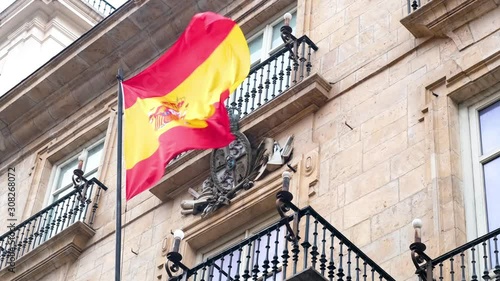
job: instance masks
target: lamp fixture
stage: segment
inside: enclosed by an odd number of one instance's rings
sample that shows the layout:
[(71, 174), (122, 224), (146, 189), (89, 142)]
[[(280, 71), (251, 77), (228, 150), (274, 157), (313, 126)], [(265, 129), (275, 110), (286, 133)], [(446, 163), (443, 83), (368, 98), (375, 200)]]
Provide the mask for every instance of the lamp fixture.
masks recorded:
[(73, 171), (73, 174), (72, 181), (74, 185), (74, 188), (78, 190), (79, 196), (76, 198), (82, 202), (92, 203), (91, 202), (90, 198), (86, 198), (87, 194), (87, 190), (95, 184), (96, 184), (101, 188), (106, 191), (108, 188), (101, 182), (94, 177), (93, 178), (89, 180), (84, 177), (84, 172), (81, 168), (83, 165), (83, 160), (81, 160), (81, 166), (80, 163), (80, 159), (82, 155), (81, 154), (78, 158), (79, 161), (78, 168)]
[(77, 169), (81, 170), (85, 170), (83, 169), (84, 163), (84, 161), (87, 159), (88, 155), (88, 151), (87, 149), (83, 149), (82, 153), (78, 156), (78, 167)]
[(412, 260), (416, 268), (416, 272), (415, 273), (419, 276), (422, 281), (433, 281), (432, 270), (432, 260), (429, 256), (424, 253), (426, 249), (426, 245), (420, 241), (422, 240), (421, 233), (421, 229), (423, 225), (421, 219), (415, 219), (411, 222), (415, 232), (414, 238), (415, 242), (410, 245), (411, 255)]
[[(182, 262), (182, 256), (179, 252), (180, 248), (180, 244), (185, 235), (183, 231), (179, 229), (172, 232), (173, 238), (173, 243), (171, 251), (166, 254), (167, 260), (165, 264), (165, 268), (167, 273), (169, 277), (169, 281), (179, 280), (179, 277), (183, 276), (189, 269), (189, 268), (185, 266)], [(173, 275), (180, 271), (182, 268), (182, 274), (178, 275)]]
[(292, 17), (291, 13), (286, 13), (284, 16), (284, 25), (280, 28), (281, 36), (282, 39), (285, 44), (285, 46), (290, 52), (290, 57), (294, 62), (294, 63), (298, 65), (298, 60), (299, 58), (297, 50), (298, 50), (298, 39), (292, 34), (293, 30), (290, 24)]
[(286, 221), (285, 225), (288, 231), (287, 240), (291, 242), (297, 242), (298, 238), (296, 234), (297, 233), (299, 216), (298, 215), (299, 210), (292, 202), (293, 198), (293, 194), (288, 190), (290, 189), (291, 173), (287, 171), (282, 172), (283, 183), (282, 188), (276, 195), (277, 200), (276, 201), (276, 207), (279, 214), (282, 219), (288, 218), (285, 213), (292, 209), (295, 212), (293, 216), (293, 226), (294, 227), (290, 226), (289, 220)]
[(285, 13), (284, 18), (284, 24), (285, 26), (289, 26), (291, 21), (292, 17), (291, 13), (287, 13), (289, 12)]

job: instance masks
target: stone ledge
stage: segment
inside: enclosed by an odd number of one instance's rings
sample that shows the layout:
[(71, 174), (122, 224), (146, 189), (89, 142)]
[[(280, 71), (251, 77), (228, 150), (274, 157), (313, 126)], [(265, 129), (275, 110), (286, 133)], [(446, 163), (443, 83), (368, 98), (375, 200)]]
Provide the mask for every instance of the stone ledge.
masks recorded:
[[(253, 142), (263, 136), (270, 137), (274, 136), (296, 122), (298, 120), (316, 111), (328, 101), (331, 85), (323, 78), (318, 74), (314, 73), (302, 81), (289, 89), (282, 94), (256, 110), (240, 121), (240, 132), (245, 133), (251, 142)], [(211, 149), (203, 151), (193, 151), (187, 154), (167, 168), (167, 171), (163, 178), (154, 186), (150, 190), (156, 197), (163, 201), (171, 199), (183, 189), (181, 188), (191, 182), (199, 182), (209, 174), (209, 166)]]
[(96, 232), (85, 223), (78, 221), (73, 224), (17, 260), (15, 266), (15, 273), (10, 272), (7, 267), (0, 270), (0, 280), (23, 281), (37, 280), (47, 274), (69, 262), (73, 262), (78, 258), (85, 248), (87, 242)]
[(425, 37), (445, 37), (450, 32), (463, 25), (496, 8), (500, 5), (494, 0), (464, 0), (458, 1), (432, 0), (425, 4), (400, 21), (416, 38)]
[(458, 103), (465, 101), (482, 92), (494, 87), (500, 83), (500, 67), (497, 67), (489, 72), (478, 77), (474, 79), (467, 78), (461, 81), (463, 83), (456, 83), (450, 86), (448, 84), (449, 91), (448, 96), (453, 100)]

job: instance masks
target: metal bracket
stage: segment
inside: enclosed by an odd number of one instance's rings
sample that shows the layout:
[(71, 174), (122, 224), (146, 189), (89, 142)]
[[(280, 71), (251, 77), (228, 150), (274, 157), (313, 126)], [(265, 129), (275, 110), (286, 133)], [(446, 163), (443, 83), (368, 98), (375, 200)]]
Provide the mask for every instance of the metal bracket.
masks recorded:
[[(176, 252), (168, 252), (166, 258), (167, 256), (167, 261), (165, 264), (165, 268), (169, 278), (168, 280), (171, 281), (185, 280), (187, 275), (186, 274), (188, 270), (189, 272), (189, 268), (182, 263), (182, 256), (180, 253)], [(175, 274), (181, 270), (182, 268), (182, 274), (178, 275), (173, 275)]]
[(416, 268), (416, 274), (420, 277), (422, 281), (430, 281), (434, 280), (433, 277), (432, 259), (427, 255), (423, 252), (426, 250), (426, 245), (421, 242), (415, 242), (410, 245), (411, 255), (412, 260)]
[(90, 187), (94, 184), (96, 184), (102, 189), (106, 191), (108, 188), (101, 182), (94, 177), (92, 179), (88, 180), (83, 176), (84, 172), (80, 169), (74, 169), (73, 174), (72, 181), (74, 185), (74, 188), (78, 190), (79, 196), (76, 198), (79, 200), (83, 203), (85, 202), (89, 203), (93, 202), (90, 199), (86, 198), (86, 195), (89, 187)]
[(290, 224), (289, 220), (286, 220), (285, 226), (286, 226), (288, 233), (286, 239), (291, 242), (298, 243), (298, 235), (297, 237), (298, 227), (299, 215), (298, 213), (299, 209), (291, 202), (293, 199), (293, 194), (288, 191), (281, 190), (277, 193), (276, 198), (277, 198), (276, 203), (276, 207), (279, 214), (282, 219), (287, 218), (286, 213), (291, 209), (295, 211), (293, 215), (293, 228)]
[(285, 47), (289, 50), (290, 54), (290, 59), (291, 59), (296, 63), (298, 63), (298, 59), (299, 59), (297, 52), (298, 46), (298, 41), (296, 37), (292, 34), (293, 29), (289, 26), (285, 25), (280, 28), (281, 36), (282, 39), (285, 44)]

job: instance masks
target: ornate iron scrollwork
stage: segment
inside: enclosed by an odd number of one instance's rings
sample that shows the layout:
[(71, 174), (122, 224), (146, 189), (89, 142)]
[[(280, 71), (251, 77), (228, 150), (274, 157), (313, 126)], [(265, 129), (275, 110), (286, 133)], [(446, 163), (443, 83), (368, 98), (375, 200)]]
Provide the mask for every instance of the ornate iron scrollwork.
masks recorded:
[(419, 276), (422, 281), (433, 281), (432, 272), (432, 259), (428, 256), (424, 252), (426, 248), (425, 244), (419, 242), (415, 242), (410, 245), (411, 255), (412, 261), (417, 269), (415, 273)]
[[(185, 276), (185, 273), (190, 269), (182, 263), (182, 256), (180, 253), (176, 252), (169, 252), (167, 255), (167, 260), (164, 266), (167, 273), (169, 277), (168, 281), (176, 281), (181, 280), (181, 278)], [(174, 274), (179, 274), (180, 272), (180, 275), (176, 275)]]

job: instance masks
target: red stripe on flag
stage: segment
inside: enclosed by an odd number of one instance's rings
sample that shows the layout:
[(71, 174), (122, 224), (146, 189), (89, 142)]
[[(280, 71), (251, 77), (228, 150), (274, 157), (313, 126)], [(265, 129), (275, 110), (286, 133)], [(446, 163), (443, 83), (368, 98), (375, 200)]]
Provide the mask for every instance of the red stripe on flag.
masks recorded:
[(235, 25), (233, 21), (214, 13), (206, 12), (193, 17), (187, 28), (181, 35), (171, 48), (154, 63), (146, 69), (137, 75), (123, 82), (127, 87), (129, 92), (134, 92), (124, 96), (124, 100), (125, 108), (132, 107), (138, 98), (147, 98), (164, 96), (169, 93), (185, 80), (189, 75), (203, 63), (224, 40)]

